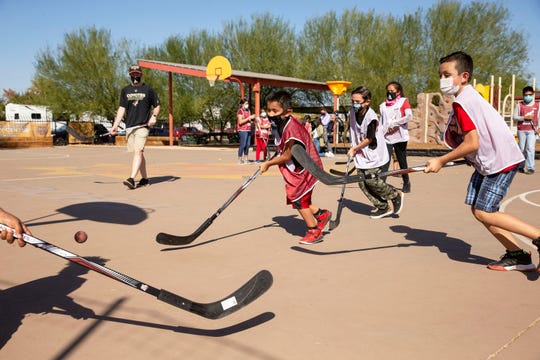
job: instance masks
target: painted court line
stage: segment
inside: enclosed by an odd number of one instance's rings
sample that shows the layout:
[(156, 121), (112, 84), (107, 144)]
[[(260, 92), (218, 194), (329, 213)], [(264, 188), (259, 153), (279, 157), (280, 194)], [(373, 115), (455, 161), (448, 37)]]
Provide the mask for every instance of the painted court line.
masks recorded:
[[(538, 317), (524, 329), (519, 332), (507, 342), (503, 345), (496, 351), (487, 357), (486, 360), (489, 360), (494, 358), (500, 353), (507, 348), (518, 339), (528, 331), (534, 327), (540, 321), (540, 317)], [(540, 192), (540, 190), (533, 190), (528, 192), (527, 192), (516, 195), (506, 200), (501, 204), (500, 211), (503, 212), (507, 206), (514, 200), (519, 199), (524, 202), (528, 204), (533, 206), (540, 207), (540, 204), (534, 203), (530, 201), (526, 198), (529, 194)], [(534, 247), (533, 246), (529, 240), (525, 240), (525, 238), (516, 234), (522, 242), (530, 247)], [(535, 245), (534, 248), (536, 250)]]
[(79, 177), (92, 176), (96, 176), (93, 174), (76, 174), (72, 175), (55, 176), (45, 177), (40, 177), (22, 178), (4, 179), (0, 179), (0, 181), (5, 182), (21, 181), (36, 180), (40, 180), (57, 179), (62, 178)]

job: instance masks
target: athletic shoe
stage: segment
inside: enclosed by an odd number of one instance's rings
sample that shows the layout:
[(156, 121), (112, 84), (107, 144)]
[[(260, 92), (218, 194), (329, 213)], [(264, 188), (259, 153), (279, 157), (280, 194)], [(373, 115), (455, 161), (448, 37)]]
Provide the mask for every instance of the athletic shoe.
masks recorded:
[(491, 263), (487, 265), (488, 269), (500, 271), (510, 271), (514, 270), (523, 271), (528, 271), (535, 270), (536, 268), (531, 259), (531, 254), (526, 252), (522, 250), (511, 252), (507, 250), (505, 254), (497, 261)]
[(411, 187), (410, 182), (407, 182), (403, 184), (402, 191), (404, 193), (410, 193), (411, 189)]
[(148, 186), (149, 184), (149, 180), (146, 178), (140, 178), (142, 179), (138, 182), (137, 187), (137, 188), (142, 187)]
[(533, 175), (535, 172), (535, 170), (533, 169), (528, 169), (527, 174), (529, 175)]
[[(540, 237), (535, 240), (532, 240), (532, 242), (537, 248), (537, 250), (539, 253), (540, 256)], [(537, 269), (538, 272), (540, 272), (540, 264)]]
[(392, 215), (393, 211), (388, 207), (384, 209), (377, 209), (377, 211), (371, 214), (370, 218), (374, 219), (378, 219)]
[(308, 229), (307, 233), (306, 234), (299, 242), (300, 244), (304, 244), (308, 245), (317, 243), (322, 241), (323, 237), (322, 231), (317, 228), (313, 228), (315, 229)]
[(315, 217), (317, 221), (317, 228), (322, 231), (325, 230), (326, 227), (331, 217), (331, 212), (327, 210), (323, 210), (321, 214), (320, 215), (316, 215)]
[(399, 191), (398, 192), (398, 196), (392, 200), (393, 209), (393, 213), (395, 214), (399, 214), (401, 211), (403, 207), (404, 199), (404, 193)]
[(130, 177), (130, 178), (127, 179), (123, 181), (123, 184), (129, 188), (130, 189), (135, 189), (135, 183), (134, 179)]

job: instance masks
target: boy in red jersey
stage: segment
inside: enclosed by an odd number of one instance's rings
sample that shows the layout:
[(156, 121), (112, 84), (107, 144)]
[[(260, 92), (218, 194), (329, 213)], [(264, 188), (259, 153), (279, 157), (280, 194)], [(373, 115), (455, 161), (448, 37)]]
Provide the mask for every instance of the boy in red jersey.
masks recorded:
[(292, 155), (291, 151), (293, 144), (301, 144), (318, 165), (322, 167), (322, 162), (309, 134), (305, 128), (292, 114), (291, 95), (285, 91), (271, 92), (266, 98), (268, 118), (275, 128), (274, 132), (278, 155), (269, 161), (264, 162), (260, 165), (261, 173), (266, 172), (270, 166), (277, 165), (285, 181), (285, 186), (287, 201), (293, 208), (299, 211), (308, 228), (306, 235), (300, 240), (300, 244), (313, 244), (322, 241), (324, 230), (331, 216), (330, 211), (322, 209), (312, 204), (312, 192), (318, 180), (300, 165)]
[(473, 62), (470, 56), (462, 52), (456, 52), (440, 59), (439, 64), (440, 88), (444, 94), (456, 96), (444, 135), (445, 142), (452, 150), (445, 155), (428, 161), (425, 172), (438, 172), (445, 163), (465, 157), (475, 169), (469, 183), (465, 203), (471, 206), (472, 213), (505, 248), (506, 252), (499, 260), (488, 264), (488, 269), (504, 271), (514, 270), (527, 271), (535, 269), (530, 253), (523, 250), (512, 233), (520, 234), (533, 240), (533, 244), (540, 247), (540, 229), (509, 214), (500, 212), (499, 207), (517, 171), (519, 165), (524, 159), (520, 150), (503, 118), (496, 111), (469, 83), (473, 70)]

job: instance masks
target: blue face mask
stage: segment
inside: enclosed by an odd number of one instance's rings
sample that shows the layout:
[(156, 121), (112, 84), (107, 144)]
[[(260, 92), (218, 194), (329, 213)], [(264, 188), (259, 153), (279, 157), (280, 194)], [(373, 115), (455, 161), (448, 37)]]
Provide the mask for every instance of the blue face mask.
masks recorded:
[(525, 95), (524, 98), (524, 102), (527, 103), (531, 103), (529, 102), (533, 101), (533, 95)]
[(358, 103), (353, 103), (353, 108), (357, 111), (361, 109), (362, 108), (362, 104)]

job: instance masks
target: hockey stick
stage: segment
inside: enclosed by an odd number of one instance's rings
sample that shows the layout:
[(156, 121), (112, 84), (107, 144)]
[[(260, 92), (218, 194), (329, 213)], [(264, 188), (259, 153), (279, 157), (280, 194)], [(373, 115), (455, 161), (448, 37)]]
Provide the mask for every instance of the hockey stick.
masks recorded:
[[(421, 166), (405, 169), (395, 170), (378, 174), (371, 174), (367, 176), (359, 174), (351, 176), (337, 176), (330, 174), (325, 171), (309, 156), (301, 145), (295, 144), (292, 148), (292, 154), (299, 163), (321, 182), (327, 185), (338, 185), (357, 182), (375, 178), (382, 176), (388, 176), (418, 171), (422, 171), (427, 167)], [(466, 164), (467, 160), (458, 160), (458, 161), (446, 163), (445, 167), (450, 166)]]
[[(341, 193), (340, 197), (338, 201), (338, 207), (336, 213), (336, 217), (334, 220), (330, 220), (329, 225), (329, 229), (330, 231), (334, 229), (339, 225), (340, 221), (341, 214), (343, 206), (344, 195), (346, 186), (345, 182), (342, 186)], [(349, 174), (349, 168), (351, 160), (351, 156), (348, 156), (347, 159), (345, 174), (346, 178)]]
[[(238, 310), (254, 301), (271, 287), (273, 280), (271, 273), (267, 270), (263, 270), (258, 273), (240, 288), (222, 300), (210, 303), (198, 303), (162, 289), (158, 289), (121, 273), (67, 251), (54, 245), (27, 234), (23, 234), (22, 238), (24, 242), (82, 266), (149, 294), (157, 297), (157, 299), (197, 315), (210, 319), (218, 319), (226, 316)], [(0, 229), (14, 230), (0, 223)]]
[[(174, 235), (162, 232), (158, 233), (156, 236), (156, 241), (161, 244), (166, 245), (186, 245), (192, 242), (205, 231), (222, 212), (242, 193), (244, 189), (250, 185), (260, 173), (260, 167), (250, 177), (249, 179), (244, 182), (222, 206), (199, 226), (193, 233), (184, 236)], [(276, 156), (277, 152), (272, 157), (272, 158)]]
[(299, 162), (302, 167), (308, 171), (320, 181), (326, 185), (340, 185), (340, 184), (357, 182), (358, 181), (351, 178), (346, 179), (343, 177), (334, 176), (326, 172), (314, 161), (300, 144), (294, 144), (291, 150), (293, 157)]
[[(365, 178), (369, 178), (384, 177), (391, 176), (400, 175), (408, 173), (417, 172), (425, 170), (426, 166), (418, 166), (414, 167), (409, 167), (411, 168), (393, 170), (379, 173), (380, 174), (371, 174), (371, 176)], [(443, 167), (447, 167), (466, 164), (468, 160), (458, 160), (456, 161), (447, 163)], [(341, 176), (345, 176), (345, 173), (334, 169), (330, 169), (330, 173)]]

